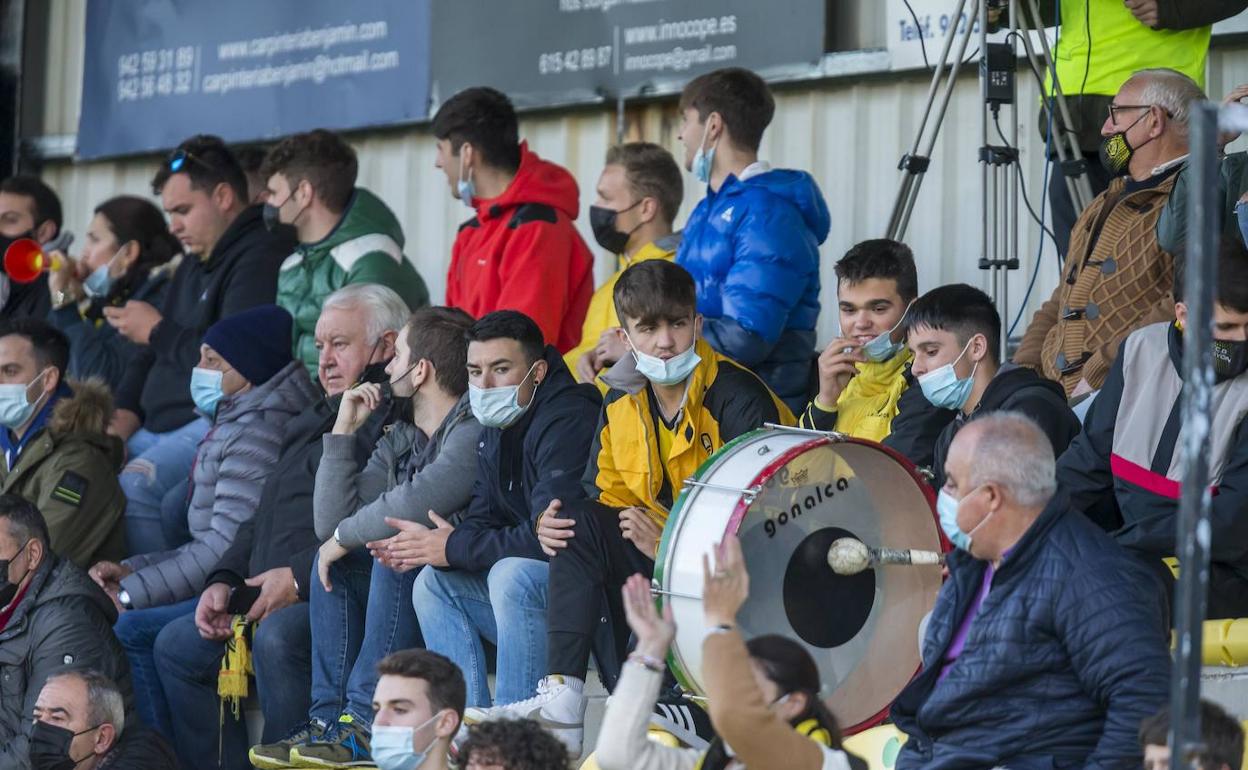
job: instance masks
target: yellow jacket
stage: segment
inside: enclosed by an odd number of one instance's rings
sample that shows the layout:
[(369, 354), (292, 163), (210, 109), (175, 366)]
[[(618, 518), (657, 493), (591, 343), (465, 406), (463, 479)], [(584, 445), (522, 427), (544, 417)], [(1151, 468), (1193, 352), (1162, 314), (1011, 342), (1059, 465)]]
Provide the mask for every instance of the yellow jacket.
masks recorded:
[(625, 357), (600, 378), (611, 388), (606, 396), (584, 481), (590, 496), (611, 507), (645, 507), (660, 525), (665, 523), (669, 509), (685, 482), (710, 455), (734, 438), (769, 423), (794, 425), (794, 415), (755, 374), (713, 350), (704, 340), (698, 339), (695, 346), (701, 361), (691, 376), (685, 403), (676, 423), (669, 457), (661, 458), (657, 433), (660, 419), (650, 400), (654, 397), (644, 377), (638, 373), (632, 355)]
[(881, 442), (890, 434), (893, 420), (899, 413), (899, 402), (908, 385), (906, 376), (907, 366), (912, 361), (912, 353), (906, 348), (890, 359), (879, 363), (871, 362), (855, 364), (859, 373), (852, 378), (839, 396), (834, 409), (829, 410), (815, 400), (811, 401), (801, 419), (801, 427), (818, 430), (833, 430), (855, 437)]
[[(596, 347), (603, 331), (620, 325), (613, 301), (614, 288), (622, 272), (633, 264), (655, 259), (673, 260), (680, 241), (680, 233), (674, 233), (643, 246), (631, 257), (617, 256), (618, 267), (616, 272), (594, 291), (585, 316), (580, 343), (563, 355), (565, 362), (575, 377), (577, 363), (582, 355)], [(600, 381), (597, 386), (605, 393), (607, 389)]]

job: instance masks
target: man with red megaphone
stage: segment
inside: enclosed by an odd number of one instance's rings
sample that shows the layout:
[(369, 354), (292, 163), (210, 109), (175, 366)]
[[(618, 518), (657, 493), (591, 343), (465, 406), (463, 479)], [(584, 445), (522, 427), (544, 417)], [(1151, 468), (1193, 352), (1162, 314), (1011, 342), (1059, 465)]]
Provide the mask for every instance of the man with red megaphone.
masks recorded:
[[(0, 258), (12, 252), (30, 253), (23, 239), (33, 242), (44, 255), (44, 263), (48, 262), (47, 256), (54, 251), (67, 248), (73, 236), (67, 231), (62, 231), (62, 206), (55, 192), (37, 177), (26, 175), (18, 175), (0, 181)], [(12, 281), (7, 274), (0, 275), (0, 321), (20, 317), (46, 318), (51, 308), (46, 271), (36, 269), (32, 281), (25, 274)]]

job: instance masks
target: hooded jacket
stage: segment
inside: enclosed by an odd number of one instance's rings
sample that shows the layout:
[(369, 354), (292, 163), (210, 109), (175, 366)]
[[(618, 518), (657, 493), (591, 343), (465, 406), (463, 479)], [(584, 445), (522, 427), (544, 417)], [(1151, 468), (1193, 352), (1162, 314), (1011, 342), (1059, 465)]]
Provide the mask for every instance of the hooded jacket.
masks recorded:
[(134, 412), (142, 418), (144, 428), (156, 434), (178, 429), (196, 418), (189, 388), (190, 374), (200, 358), (200, 345), (208, 328), (221, 319), (257, 305), (270, 304), (275, 300), (278, 266), (295, 245), (288, 237), (267, 232), (262, 222), (261, 206), (257, 205), (243, 210), (221, 236), (210, 255), (203, 259), (190, 254), (178, 265), (161, 308), (162, 319), (151, 332), (149, 344), (132, 357), (115, 393), (116, 407)]
[(536, 536), (536, 521), (554, 498), (565, 502), (584, 498), (581, 480), (594, 436), (602, 396), (594, 385), (577, 384), (555, 348), (548, 346), (544, 358), (548, 366), (547, 374), (536, 389), (532, 402), (518, 421), (505, 429), (482, 428), (477, 447), (478, 469), (469, 506), (463, 520), (446, 540), (446, 557), (451, 568), (484, 572), (501, 559), (514, 556), (546, 561)]
[(131, 291), (121, 286), (106, 299), (96, 299), (84, 305), (74, 303), (52, 310), (48, 316), (49, 323), (64, 332), (70, 341), (69, 377), (82, 380), (92, 377), (99, 377), (111, 388), (116, 388), (120, 383), (132, 357), (140, 351), (140, 347), (122, 335), (103, 318), (102, 311), (103, 307), (120, 307), (130, 300), (145, 302), (159, 308), (166, 296), (170, 280), (182, 258), (177, 257), (172, 261), (152, 268)]
[(40, 691), (51, 673), (67, 665), (92, 668), (102, 672), (117, 684), (128, 707), (132, 704), (130, 671), (125, 652), (111, 630), (118, 614), (109, 597), (94, 584), (83, 570), (49, 552), (45, 557), (4, 629), (0, 633), (0, 770), (25, 770), (29, 769), (27, 728)]
[(123, 562), (135, 571), (120, 581), (135, 608), (162, 606), (191, 598), (203, 589), (207, 577), (236, 538), (240, 527), (254, 517), (266, 482), (276, 466), (284, 428), (289, 421), (320, 396), (301, 363), (294, 360), (267, 381), (238, 396), (220, 400), (209, 431), (198, 448), (191, 476), (192, 486), (187, 518), (192, 540), (174, 550), (133, 556)]
[(689, 378), (686, 400), (674, 430), (670, 457), (660, 456), (658, 411), (652, 406), (654, 396), (645, 377), (638, 372), (633, 356), (625, 356), (601, 378), (611, 388), (606, 397), (583, 481), (589, 496), (608, 506), (619, 508), (637, 506), (648, 510), (661, 526), (685, 483), (711, 455), (729, 441), (767, 423), (794, 425), (794, 416), (755, 374), (715, 352), (705, 340), (697, 339), (695, 349), (701, 360)]
[(815, 324), (820, 311), (819, 245), (827, 239), (831, 220), (821, 192), (811, 174), (793, 170), (770, 170), (740, 179), (730, 175), (716, 192), (709, 188), (687, 221), (675, 261), (691, 273), (697, 286), (698, 311), (705, 317), (703, 329), (706, 339), (718, 352), (756, 372), (795, 413), (804, 408), (815, 345)]
[[(1140, 555), (1154, 560), (1176, 555), (1176, 520), (1182, 488), (1182, 448), (1185, 436), (1182, 421), (1182, 335), (1173, 323), (1159, 323), (1140, 329), (1127, 338), (1109, 376), (1085, 418), (1084, 429), (1057, 462), (1058, 487), (1068, 494), (1074, 508), (1092, 513), (1116, 507), (1120, 521), (1100, 521), (1120, 544)], [(1215, 384), (1210, 394), (1211, 409), (1210, 434), (1205, 448), (1212, 487), (1210, 547), (1211, 562), (1227, 568), (1248, 584), (1248, 430), (1248, 374)]]
[(995, 411), (1017, 411), (1034, 420), (1051, 442), (1055, 457), (1060, 457), (1081, 429), (1081, 424), (1070, 408), (1060, 385), (1037, 375), (1032, 369), (1004, 363), (989, 383), (974, 411), (969, 417), (958, 411), (955, 418), (945, 427), (936, 442), (931, 470), (933, 475), (932, 484), (935, 489), (942, 489), (945, 480), (944, 463), (957, 432), (968, 422)]
[(54, 403), (48, 423), (24, 446), (13, 469), (8, 470), (0, 456), (0, 492), (17, 494), (36, 505), (47, 521), (53, 551), (84, 569), (101, 560), (115, 560), (124, 555), (124, 534), (121, 523), (127, 501), (117, 479), (125, 455), (120, 439), (106, 433), (112, 411), (112, 400), (107, 388), (98, 380), (67, 384), (68, 392)]
[(314, 339), (315, 328), (324, 300), (333, 292), (349, 284), (373, 283), (393, 289), (413, 311), (429, 304), (429, 294), (423, 279), (403, 254), (404, 236), (399, 222), (383, 201), (365, 188), (356, 188), (338, 224), (323, 240), (310, 244), (302, 244), (282, 263), (278, 278), (277, 303), (292, 314), (294, 329), (293, 355), (304, 363), (312, 377), (316, 377), (318, 357)]
[[(237, 587), (247, 579), (274, 568), (289, 567), (293, 571), (301, 600), (307, 600), (313, 561), (324, 539), (314, 530), (313, 495), (319, 466), (322, 461), (322, 438), (334, 427), (342, 395), (329, 398), (319, 394), (306, 408), (286, 424), (275, 468), (264, 484), (254, 517), (241, 525), (233, 542), (204, 583), (222, 582)], [(344, 461), (358, 472), (372, 447), (393, 420), (396, 408), (387, 390), (382, 402), (352, 436), (345, 436)], [(377, 383), (389, 380), (382, 363), (367, 367), (361, 381)]]
[(582, 326), (593, 289), (593, 256), (573, 225), (579, 209), (577, 182), (565, 168), (541, 159), (521, 142), (521, 162), (513, 180), (502, 194), (492, 199), (473, 199), (475, 216), (460, 226), (453, 248), (447, 280), (446, 305), (463, 309), (476, 319), (499, 309), (514, 309), (527, 315), (539, 325), (547, 343), (565, 353), (580, 342)]
[(893, 703), (891, 715), (896, 726), (910, 736), (897, 758), (897, 770), (944, 770), (1003, 767), (1015, 770), (1047, 770), (1070, 767), (1131, 769), (1140, 767), (1139, 724), (1167, 702), (1170, 663), (1162, 584), (1059, 495), (1052, 500), (996, 569), (990, 588), (970, 626), (962, 652), (945, 668), (947, 652), (983, 583), (987, 563), (959, 550), (948, 554), (949, 577), (942, 586), (922, 640), (923, 668)]
[[(906, 361), (894, 375), (896, 381), (891, 383), (876, 374), (894, 365), (893, 361), (856, 363), (861, 374), (874, 375), (858, 383), (858, 377), (853, 378), (837, 400), (837, 410), (827, 410), (813, 398), (799, 418), (799, 427), (811, 430), (843, 432), (853, 436), (870, 438), (900, 453), (921, 469), (933, 466), (933, 449), (940, 434), (956, 415), (956, 411), (936, 407), (927, 400), (911, 370), (911, 353), (907, 350), (898, 354)], [(882, 418), (888, 420), (885, 435), (880, 439), (854, 432), (859, 427), (866, 430), (878, 430)], [(853, 418), (843, 425), (840, 409), (851, 405)], [(865, 404), (854, 404), (855, 397), (865, 399)], [(865, 387), (869, 381), (876, 387)]]
[(335, 535), (342, 547), (359, 549), (368, 542), (392, 536), (396, 531), (384, 522), (385, 517), (416, 521), (432, 528), (427, 512), (432, 510), (453, 524), (458, 523), (469, 502), (477, 469), (477, 446), (482, 428), (471, 412), (469, 397), (465, 393), (430, 437), (407, 420), (397, 421), (381, 436), (362, 470), (351, 436), (326, 433), (323, 438), (324, 454), (316, 475), (313, 508), (318, 537), (324, 540)]

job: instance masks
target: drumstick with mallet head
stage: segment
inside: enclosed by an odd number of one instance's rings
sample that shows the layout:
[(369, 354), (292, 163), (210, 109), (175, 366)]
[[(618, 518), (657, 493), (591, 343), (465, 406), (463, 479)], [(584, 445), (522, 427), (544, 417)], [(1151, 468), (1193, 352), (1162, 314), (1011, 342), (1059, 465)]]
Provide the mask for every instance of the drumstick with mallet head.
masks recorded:
[(871, 548), (856, 538), (846, 537), (835, 540), (829, 548), (827, 559), (832, 570), (839, 575), (846, 576), (858, 574), (869, 568), (880, 566), (899, 565), (921, 566), (926, 565), (940, 565), (944, 563), (944, 555), (935, 551), (912, 549)]

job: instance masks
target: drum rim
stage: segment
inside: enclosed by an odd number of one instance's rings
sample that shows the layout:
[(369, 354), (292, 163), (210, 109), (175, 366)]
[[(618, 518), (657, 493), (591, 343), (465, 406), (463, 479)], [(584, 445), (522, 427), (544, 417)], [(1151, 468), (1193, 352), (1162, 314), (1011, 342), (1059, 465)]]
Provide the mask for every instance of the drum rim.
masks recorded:
[[(949, 552), (953, 547), (940, 526), (936, 506), (937, 492), (912, 461), (898, 451), (879, 442), (834, 432), (812, 433), (811, 440), (789, 448), (762, 468), (747, 486), (755, 486), (776, 472), (777, 467), (809, 449), (830, 444), (856, 444), (879, 450), (896, 461), (915, 482), (925, 499), (934, 522), (941, 552)], [(793, 427), (780, 425), (779, 428), (763, 427), (747, 432), (725, 444), (698, 467), (690, 478), (696, 478), (720, 463), (719, 456), (727, 450), (745, 442), (758, 434)], [(679, 684), (688, 692), (697, 694), (698, 690), (689, 679), (685, 667), (678, 661), (674, 642), (666, 656), (668, 667)], [(887, 716), (895, 700), (896, 696), (878, 712), (861, 722), (843, 727), (844, 735), (853, 735), (880, 724)], [(662, 587), (672, 538), (661, 538), (660, 549), (656, 557), (653, 580)], [(690, 487), (685, 485), (670, 510), (666, 525), (675, 525), (684, 513)], [(737, 531), (753, 499), (748, 503), (739, 500), (728, 520), (724, 534)], [(658, 598), (660, 609), (670, 600), (661, 593)], [(922, 672), (922, 661), (910, 679)]]

